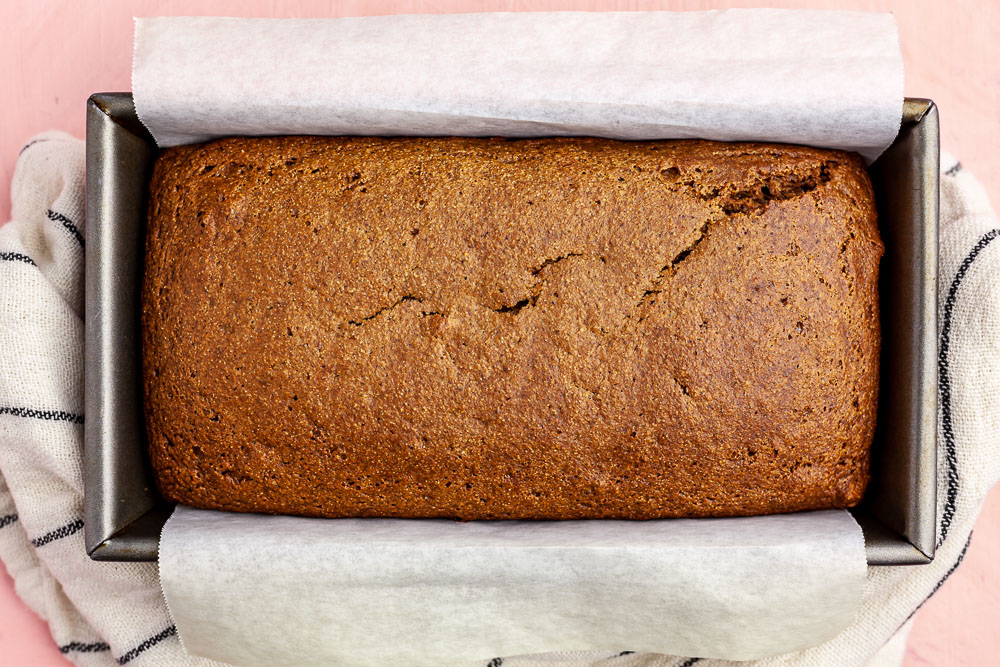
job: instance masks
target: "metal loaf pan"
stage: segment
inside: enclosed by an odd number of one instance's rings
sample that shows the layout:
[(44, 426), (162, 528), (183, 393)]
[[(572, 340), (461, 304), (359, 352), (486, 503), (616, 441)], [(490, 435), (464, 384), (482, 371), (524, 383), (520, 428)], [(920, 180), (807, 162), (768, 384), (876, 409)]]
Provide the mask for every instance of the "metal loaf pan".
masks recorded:
[[(142, 405), (140, 341), (140, 292), (144, 249), (147, 185), (157, 150), (153, 139), (138, 120), (130, 93), (93, 94), (87, 104), (87, 201), (85, 423), (85, 531), (87, 552), (95, 561), (151, 561), (157, 558), (159, 533), (171, 509), (157, 493), (149, 463)], [(904, 105), (901, 131), (892, 145), (871, 168), (886, 253), (881, 267), (880, 290), (883, 337), (880, 396), (873, 456), (873, 476), (866, 498), (853, 512), (864, 530), (868, 561), (872, 565), (920, 564), (931, 561), (935, 546), (936, 482), (936, 288), (938, 201), (938, 117), (933, 101), (908, 98)]]

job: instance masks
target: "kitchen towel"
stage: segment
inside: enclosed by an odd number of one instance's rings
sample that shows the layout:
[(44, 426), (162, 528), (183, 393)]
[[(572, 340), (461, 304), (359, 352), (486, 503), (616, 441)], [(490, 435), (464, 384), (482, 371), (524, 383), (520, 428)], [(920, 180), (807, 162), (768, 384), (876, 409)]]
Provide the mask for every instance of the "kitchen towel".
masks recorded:
[(187, 657), (176, 640), (176, 631), (161, 596), (155, 564), (92, 562), (86, 554), (83, 539), (83, 416), (85, 192), (84, 143), (63, 133), (45, 133), (34, 138), (23, 147), (11, 182), (12, 220), (0, 228), (0, 502), (0, 557), (25, 603), (46, 620), (61, 651), (78, 664), (194, 665), (211, 663)]
[[(84, 199), (83, 143), (55, 132), (33, 138), (22, 150), (12, 184), (13, 220), (0, 228), (0, 469), (0, 556), (25, 602), (48, 622), (55, 641), (70, 660), (82, 665), (218, 665), (186, 655), (160, 593), (155, 564), (96, 563), (87, 557), (83, 543), (82, 414)], [(942, 156), (939, 286), (940, 355), (939, 364), (938, 548), (933, 563), (917, 567), (870, 567), (857, 619), (834, 639), (804, 651), (747, 664), (616, 651), (494, 658), (475, 663), (479, 667), (602, 665), (617, 667), (701, 665), (863, 665), (879, 651), (962, 563), (982, 501), (1000, 476), (1000, 227), (980, 184), (952, 158)]]

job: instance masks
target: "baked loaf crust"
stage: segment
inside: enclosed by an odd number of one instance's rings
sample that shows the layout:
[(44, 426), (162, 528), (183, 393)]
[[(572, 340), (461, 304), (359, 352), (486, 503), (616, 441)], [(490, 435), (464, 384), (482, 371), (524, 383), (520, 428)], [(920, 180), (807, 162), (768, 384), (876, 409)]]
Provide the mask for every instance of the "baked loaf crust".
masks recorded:
[(164, 497), (203, 508), (334, 517), (577, 518), (650, 518), (763, 514), (854, 505), (866, 487), (876, 408), (879, 338), (877, 271), (882, 249), (868, 174), (857, 155), (795, 146), (697, 141), (625, 142), (598, 139), (346, 138), (285, 137), (231, 139), (164, 150), (152, 175), (143, 308), (143, 355), (150, 454)]

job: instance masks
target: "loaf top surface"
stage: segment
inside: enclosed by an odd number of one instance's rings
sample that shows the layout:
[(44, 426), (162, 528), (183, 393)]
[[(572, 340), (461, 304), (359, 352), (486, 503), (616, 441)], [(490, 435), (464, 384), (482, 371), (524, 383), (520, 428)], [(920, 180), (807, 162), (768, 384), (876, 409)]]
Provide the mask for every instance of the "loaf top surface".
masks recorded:
[(868, 173), (856, 155), (795, 146), (697, 141), (625, 142), (597, 139), (343, 138), (286, 137), (224, 140), (163, 151), (152, 176), (143, 301), (143, 358), (150, 451), (159, 487), (167, 498), (202, 507), (305, 515), (488, 518), (643, 518), (756, 514), (853, 505), (864, 493), (875, 417), (879, 343), (877, 272), (881, 249)]

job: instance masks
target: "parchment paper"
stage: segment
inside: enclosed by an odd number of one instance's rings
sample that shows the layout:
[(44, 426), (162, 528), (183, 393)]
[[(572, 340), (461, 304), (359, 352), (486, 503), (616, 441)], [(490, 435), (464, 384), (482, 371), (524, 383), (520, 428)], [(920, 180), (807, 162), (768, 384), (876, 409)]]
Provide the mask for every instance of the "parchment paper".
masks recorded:
[(866, 567), (862, 531), (846, 511), (829, 511), (747, 518), (649, 521), (487, 522), (375, 519), (332, 520), (222, 513), (179, 506), (165, 526), (160, 545), (160, 574), (164, 592), (185, 647), (191, 653), (242, 665), (439, 665), (525, 653), (588, 649), (648, 651), (679, 655), (750, 659), (804, 648), (831, 638), (853, 619), (865, 582)]
[[(389, 520), (321, 520), (208, 512), (180, 507), (164, 528), (160, 548), (161, 579), (181, 639), (190, 652), (238, 664), (433, 664), (564, 649), (615, 649), (745, 659), (796, 650), (829, 639), (850, 621), (859, 602), (866, 571), (862, 532), (847, 512), (835, 511), (754, 518), (639, 522), (489, 523)], [(902, 67), (895, 25), (891, 15), (783, 10), (731, 10), (693, 13), (581, 13), (408, 16), (328, 20), (138, 19), (132, 87), (139, 116), (163, 147), (228, 135), (334, 134), (594, 135), (630, 139), (689, 137), (779, 141), (848, 149), (874, 159), (897, 135), (902, 101)]]
[(137, 112), (162, 147), (227, 135), (332, 134), (520, 136), (587, 135), (627, 139), (704, 138), (722, 140), (767, 140), (855, 150), (874, 160), (894, 139), (900, 123), (903, 77), (896, 25), (891, 15), (855, 12), (770, 10), (731, 10), (715, 12), (581, 12), (415, 15), (317, 20), (303, 19), (162, 18), (137, 19), (133, 87)]

